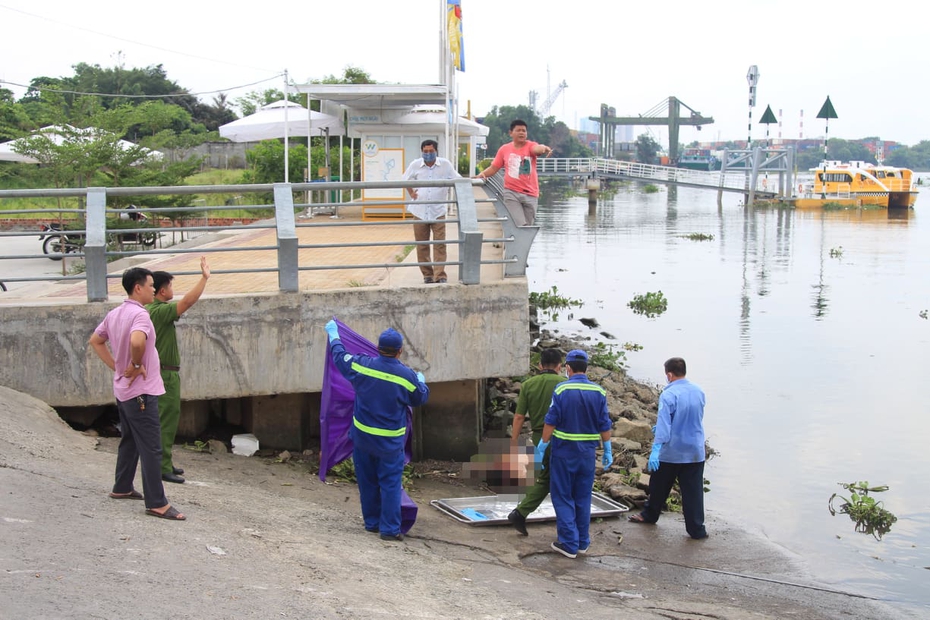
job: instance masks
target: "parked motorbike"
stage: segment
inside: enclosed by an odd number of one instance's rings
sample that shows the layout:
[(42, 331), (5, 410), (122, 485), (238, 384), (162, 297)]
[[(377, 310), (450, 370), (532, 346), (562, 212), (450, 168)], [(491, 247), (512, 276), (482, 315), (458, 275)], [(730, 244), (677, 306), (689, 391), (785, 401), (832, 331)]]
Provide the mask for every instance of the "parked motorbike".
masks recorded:
[[(61, 260), (66, 253), (81, 253), (87, 238), (84, 233), (67, 232), (59, 223), (53, 222), (41, 225), (42, 234), (38, 238), (43, 241), (43, 252), (52, 260)], [(110, 233), (107, 237), (108, 243), (117, 243), (121, 245), (140, 245), (144, 247), (154, 247), (158, 239), (158, 232), (132, 232)], [(137, 221), (142, 227), (148, 218), (134, 204), (126, 208), (128, 212), (119, 214), (119, 219)]]
[(44, 252), (50, 259), (55, 261), (62, 260), (63, 256), (68, 253), (77, 253), (81, 252), (85, 241), (85, 237), (84, 233), (70, 233), (62, 229), (60, 224), (54, 222), (47, 224), (41, 224), (42, 233), (39, 237), (40, 241), (44, 240), (42, 247)]

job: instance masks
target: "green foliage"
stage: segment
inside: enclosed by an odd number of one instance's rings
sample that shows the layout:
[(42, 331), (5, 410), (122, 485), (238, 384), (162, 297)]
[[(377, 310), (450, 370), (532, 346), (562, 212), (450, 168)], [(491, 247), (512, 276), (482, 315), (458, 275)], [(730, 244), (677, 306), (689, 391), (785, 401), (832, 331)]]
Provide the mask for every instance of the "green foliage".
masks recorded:
[(550, 146), (553, 150), (553, 157), (592, 157), (591, 150), (574, 137), (567, 126), (553, 117), (542, 119), (527, 105), (495, 107), (480, 121), (490, 129), (487, 139), (488, 155), (496, 153), (500, 146), (511, 141), (509, 130), (510, 123), (517, 118), (526, 121), (529, 140)]
[(559, 294), (557, 287), (553, 285), (549, 291), (545, 291), (541, 293), (533, 292), (529, 293), (529, 303), (535, 306), (539, 309), (563, 309), (575, 306), (579, 306), (584, 302), (581, 300), (577, 300), (569, 298)]
[(919, 317), (926, 320), (927, 318), (928, 320), (928, 310), (926, 309), (923, 310), (919, 312)]
[(660, 145), (648, 134), (642, 134), (636, 138), (634, 144), (637, 157), (636, 161), (646, 164), (653, 164), (657, 163), (657, 155), (660, 149)]
[(210, 451), (208, 443), (200, 440), (196, 440), (193, 445), (185, 443), (182, 447), (188, 450), (198, 452), (208, 452)]
[(843, 256), (843, 250), (842, 246), (838, 246), (834, 248), (831, 248), (829, 254), (831, 258), (839, 258)]
[[(340, 482), (353, 483), (357, 484), (357, 479), (354, 466), (354, 462), (351, 457), (334, 466), (328, 473), (336, 477)], [(413, 480), (418, 477), (412, 465), (406, 463), (402, 476), (402, 488), (409, 491), (413, 485)]]
[(645, 184), (642, 188), (643, 192), (647, 194), (657, 193), (661, 190), (659, 187), (653, 184)]
[(598, 342), (589, 353), (589, 361), (590, 365), (621, 373), (626, 367), (626, 352), (623, 350), (617, 350), (617, 345)]
[(694, 241), (711, 241), (715, 238), (713, 234), (701, 233), (690, 233), (685, 235), (681, 235), (681, 237)]
[(415, 245), (405, 245), (401, 252), (395, 256), (395, 262), (399, 263), (403, 262), (410, 253), (415, 247)]
[[(284, 182), (284, 143), (278, 140), (264, 140), (245, 153), (250, 169), (243, 174), (242, 180), (243, 184), (260, 184)], [(302, 144), (290, 144), (289, 149), (289, 157), (288, 166), (290, 179), (303, 179), (303, 170), (308, 167), (308, 154), (307, 147)]]
[(661, 290), (654, 292), (648, 292), (644, 295), (637, 294), (627, 305), (632, 309), (634, 313), (644, 315), (649, 318), (653, 318), (662, 314), (667, 310), (667, 301)]
[[(855, 522), (855, 532), (870, 534), (878, 540), (885, 534), (889, 532), (892, 526), (897, 520), (896, 516), (883, 508), (883, 502), (874, 500), (868, 493), (877, 493), (886, 491), (890, 488), (886, 485), (872, 487), (865, 481), (850, 483), (837, 483), (851, 493), (848, 499), (835, 492), (829, 499), (828, 506), (831, 516), (838, 512), (849, 515), (850, 519)], [(843, 501), (838, 510), (834, 508), (833, 503), (835, 499), (839, 499)]]

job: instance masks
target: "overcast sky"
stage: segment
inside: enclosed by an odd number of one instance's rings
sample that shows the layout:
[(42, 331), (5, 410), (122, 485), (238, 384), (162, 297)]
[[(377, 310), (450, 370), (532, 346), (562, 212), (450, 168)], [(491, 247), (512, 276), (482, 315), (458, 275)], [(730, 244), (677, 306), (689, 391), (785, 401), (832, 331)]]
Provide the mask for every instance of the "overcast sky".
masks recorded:
[[(550, 112), (574, 129), (585, 117), (598, 114), (601, 101), (616, 108), (618, 115), (641, 115), (672, 95), (716, 122), (700, 131), (682, 127), (680, 141), (747, 138), (749, 117), (747, 71), (754, 64), (761, 72), (751, 137), (765, 137), (765, 126), (756, 124), (769, 104), (783, 126), (770, 125), (770, 137), (797, 138), (803, 109), (803, 137), (823, 137), (824, 121), (815, 118), (828, 94), (839, 116), (829, 124), (829, 136), (847, 139), (875, 136), (911, 145), (930, 138), (926, 70), (928, 17), (920, 3), (824, 2), (733, 0), (642, 2), (611, 0), (538, 1), (462, 0), (466, 71), (458, 77), (460, 105), (480, 117), (494, 105), (527, 104), (529, 90), (538, 91), (540, 102), (563, 79), (569, 84)], [(363, 68), (378, 82), (438, 83), (440, 0), (362, 0), (226, 3), (168, 0), (155, 2), (28, 0), (0, 0), (0, 81), (24, 84), (36, 76), (70, 76), (77, 61), (114, 67), (121, 51), (126, 68), (163, 64), (169, 78), (210, 102), (213, 91), (225, 92), (233, 99), (253, 90), (284, 86), (277, 74), (286, 69), (297, 83), (340, 73), (347, 64)], [(652, 133), (664, 145), (668, 132), (658, 127)], [(3, 83), (20, 97), (25, 90)]]

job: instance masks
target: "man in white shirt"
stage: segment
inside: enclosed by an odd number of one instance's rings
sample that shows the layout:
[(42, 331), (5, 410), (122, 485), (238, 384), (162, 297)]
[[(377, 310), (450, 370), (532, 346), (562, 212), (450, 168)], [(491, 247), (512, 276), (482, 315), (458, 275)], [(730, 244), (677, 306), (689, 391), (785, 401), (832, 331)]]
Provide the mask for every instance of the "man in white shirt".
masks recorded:
[[(431, 234), (434, 241), (444, 242), (446, 238), (445, 223), (437, 220), (445, 220), (450, 189), (441, 187), (422, 187), (420, 188), (408, 188), (408, 193), (415, 202), (407, 205), (407, 210), (417, 219), (426, 221), (413, 223), (415, 241), (429, 241)], [(403, 180), (439, 180), (461, 178), (452, 162), (445, 158), (438, 157), (438, 144), (435, 140), (427, 139), (421, 143), (421, 157), (413, 161), (405, 172)], [(430, 257), (430, 244), (417, 244), (417, 259), (419, 263), (445, 263), (448, 256), (445, 243), (435, 243), (432, 261)], [(426, 283), (447, 283), (447, 277), (444, 264), (433, 265), (421, 265), (420, 269)]]

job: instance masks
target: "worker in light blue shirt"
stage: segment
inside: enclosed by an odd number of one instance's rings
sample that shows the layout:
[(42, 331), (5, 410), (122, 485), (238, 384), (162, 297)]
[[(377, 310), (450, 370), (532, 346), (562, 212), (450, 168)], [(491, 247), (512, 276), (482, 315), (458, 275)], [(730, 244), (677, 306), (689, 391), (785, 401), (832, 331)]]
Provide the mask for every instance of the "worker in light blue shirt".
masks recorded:
[(630, 522), (651, 524), (657, 522), (674, 483), (678, 481), (687, 533), (694, 539), (706, 538), (707, 534), (704, 523), (703, 478), (705, 459), (705, 435), (703, 423), (705, 395), (700, 387), (686, 379), (686, 363), (681, 357), (675, 357), (666, 361), (664, 367), (668, 384), (660, 395), (658, 415), (653, 446), (648, 464), (650, 473), (649, 497), (641, 513), (629, 517)]
[(575, 558), (578, 553), (586, 553), (590, 544), (589, 536), (591, 501), (596, 462), (596, 449), (604, 443), (603, 463), (606, 470), (612, 463), (612, 450), (610, 442), (612, 424), (608, 411), (605, 389), (587, 379), (588, 356), (583, 350), (572, 350), (566, 356), (568, 380), (555, 386), (550, 407), (546, 415), (541, 440), (536, 448), (536, 460), (541, 463), (546, 449), (551, 441), (549, 460), (550, 468), (550, 497), (556, 513), (558, 540), (551, 544), (551, 548), (569, 558)]
[(332, 319), (325, 326), (334, 363), (341, 374), (352, 384), (356, 394), (350, 436), (353, 442), (353, 458), (365, 528), (368, 532), (379, 533), (382, 540), (404, 540), (401, 531), (401, 496), (407, 414), (407, 408), (425, 404), (430, 392), (422, 373), (413, 371), (398, 359), (403, 347), (403, 336), (391, 327), (380, 334), (378, 344), (379, 356), (353, 355), (347, 352), (339, 337), (338, 324)]

